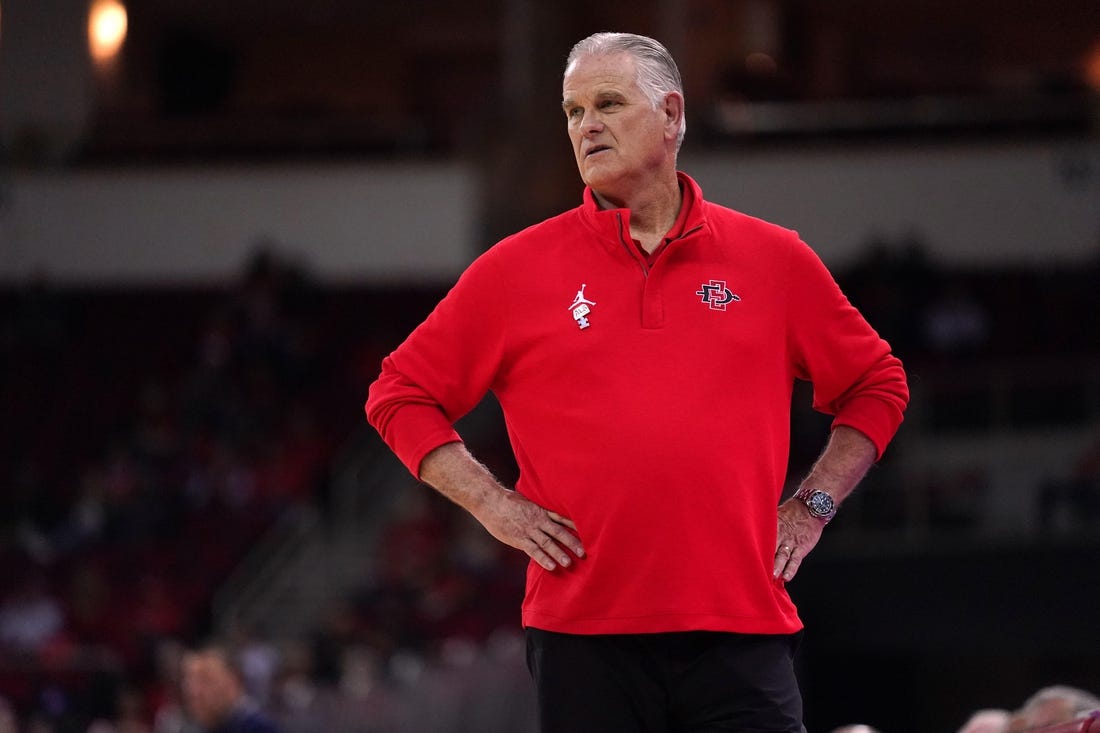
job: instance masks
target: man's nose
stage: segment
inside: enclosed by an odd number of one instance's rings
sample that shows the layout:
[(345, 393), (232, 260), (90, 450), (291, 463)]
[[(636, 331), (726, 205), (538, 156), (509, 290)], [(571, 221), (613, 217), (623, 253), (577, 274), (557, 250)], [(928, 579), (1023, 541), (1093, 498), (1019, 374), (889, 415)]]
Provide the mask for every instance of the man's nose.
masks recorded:
[(602, 131), (604, 125), (597, 111), (593, 110), (586, 110), (583, 114), (580, 127), (583, 134), (588, 135), (594, 134)]

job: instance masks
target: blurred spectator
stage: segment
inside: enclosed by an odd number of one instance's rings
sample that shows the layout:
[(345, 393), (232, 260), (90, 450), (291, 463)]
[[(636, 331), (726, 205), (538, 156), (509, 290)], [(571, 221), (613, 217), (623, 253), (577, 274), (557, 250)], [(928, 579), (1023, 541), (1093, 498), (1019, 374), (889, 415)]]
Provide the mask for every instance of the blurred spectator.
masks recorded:
[(871, 726), (860, 724), (856, 724), (854, 725), (849, 725), (840, 727), (833, 730), (832, 733), (879, 733), (879, 731)]
[(926, 309), (923, 326), (926, 342), (933, 353), (951, 357), (974, 356), (985, 348), (990, 337), (990, 320), (986, 309), (963, 284), (956, 282), (947, 287), (945, 291), (933, 298)]
[(183, 654), (181, 685), (185, 709), (190, 717), (206, 733), (277, 733), (278, 729), (246, 694), (241, 673), (231, 660), (225, 649), (217, 646), (208, 646)]
[(1000, 709), (984, 709), (975, 711), (957, 733), (1005, 733), (1008, 729), (1012, 715), (1011, 711)]
[(60, 551), (71, 552), (80, 548), (87, 543), (96, 541), (102, 537), (107, 523), (106, 480), (103, 470), (97, 466), (86, 468), (80, 480), (80, 493), (72, 504), (66, 523), (57, 536), (57, 541)]
[(158, 643), (154, 654), (155, 677), (146, 689), (146, 697), (153, 720), (153, 733), (190, 733), (187, 718), (182, 706), (181, 691), (182, 657), (185, 651), (183, 644), (174, 639), (164, 639)]
[(46, 583), (40, 576), (31, 575), (0, 606), (0, 646), (18, 654), (36, 655), (62, 630), (64, 621), (60, 605), (47, 591)]
[(1089, 692), (1078, 688), (1062, 685), (1056, 685), (1042, 688), (1030, 697), (1012, 716), (1007, 730), (1011, 733), (1016, 733), (1072, 721), (1094, 712), (1100, 710), (1100, 698)]
[(246, 693), (261, 706), (267, 706), (271, 697), (271, 689), (280, 664), (280, 652), (272, 642), (254, 630), (239, 627), (232, 635), (231, 643), (234, 650), (234, 656), (241, 673)]
[(385, 679), (380, 657), (376, 651), (365, 645), (359, 644), (346, 649), (342, 661), (342, 671), (339, 683), (337, 700), (333, 710), (333, 725), (335, 729), (352, 733), (388, 733), (405, 729), (403, 725), (409, 713), (390, 683)]
[(330, 721), (332, 713), (332, 697), (328, 688), (319, 684), (316, 677), (313, 651), (310, 645), (302, 643), (290, 643), (283, 648), (282, 662), (272, 688), (272, 697), (268, 708), (284, 733), (326, 733), (333, 728)]

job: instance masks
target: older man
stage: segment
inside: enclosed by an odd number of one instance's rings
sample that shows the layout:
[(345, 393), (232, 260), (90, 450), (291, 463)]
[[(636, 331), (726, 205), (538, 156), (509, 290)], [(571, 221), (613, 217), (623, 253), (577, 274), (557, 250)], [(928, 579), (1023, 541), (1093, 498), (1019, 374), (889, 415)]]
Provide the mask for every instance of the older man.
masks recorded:
[[(562, 102), (568, 134), (585, 189), (582, 205), (503, 240), (474, 262), (435, 310), (384, 363), (366, 404), (368, 418), (411, 472), (472, 513), (493, 536), (531, 556), (522, 616), (544, 731), (800, 731), (803, 713), (792, 659), (802, 625), (784, 586), (819, 540), (825, 525), (895, 434), (908, 398), (904, 372), (888, 346), (847, 301), (817, 256), (792, 232), (706, 201), (698, 185), (676, 167), (685, 128), (684, 99), (677, 65), (662, 45), (644, 36), (603, 32), (577, 43), (566, 62)], [(491, 389), (500, 401), (521, 474), (514, 491), (504, 487), (467, 452), (452, 425)], [(813, 381), (815, 407), (836, 416), (828, 445), (795, 496), (780, 504), (788, 462), (791, 387), (797, 378)]]

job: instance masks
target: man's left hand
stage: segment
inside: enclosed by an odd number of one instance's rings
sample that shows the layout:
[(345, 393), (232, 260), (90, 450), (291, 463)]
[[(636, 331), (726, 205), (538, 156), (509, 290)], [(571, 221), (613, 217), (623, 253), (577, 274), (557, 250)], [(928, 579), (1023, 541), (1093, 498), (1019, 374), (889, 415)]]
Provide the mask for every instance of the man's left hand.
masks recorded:
[(777, 542), (774, 560), (773, 577), (778, 579), (781, 575), (784, 581), (790, 581), (796, 574), (802, 562), (820, 540), (825, 523), (812, 515), (803, 503), (795, 499), (791, 499), (781, 504), (778, 510), (778, 523)]

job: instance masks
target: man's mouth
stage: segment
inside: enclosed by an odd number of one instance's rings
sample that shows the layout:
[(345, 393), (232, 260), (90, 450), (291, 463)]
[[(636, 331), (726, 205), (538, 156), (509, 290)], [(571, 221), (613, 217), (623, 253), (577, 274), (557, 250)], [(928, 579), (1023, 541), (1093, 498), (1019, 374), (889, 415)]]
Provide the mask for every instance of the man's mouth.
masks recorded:
[(597, 145), (590, 148), (585, 154), (586, 158), (591, 156), (597, 153), (612, 149), (608, 146), (604, 145)]

